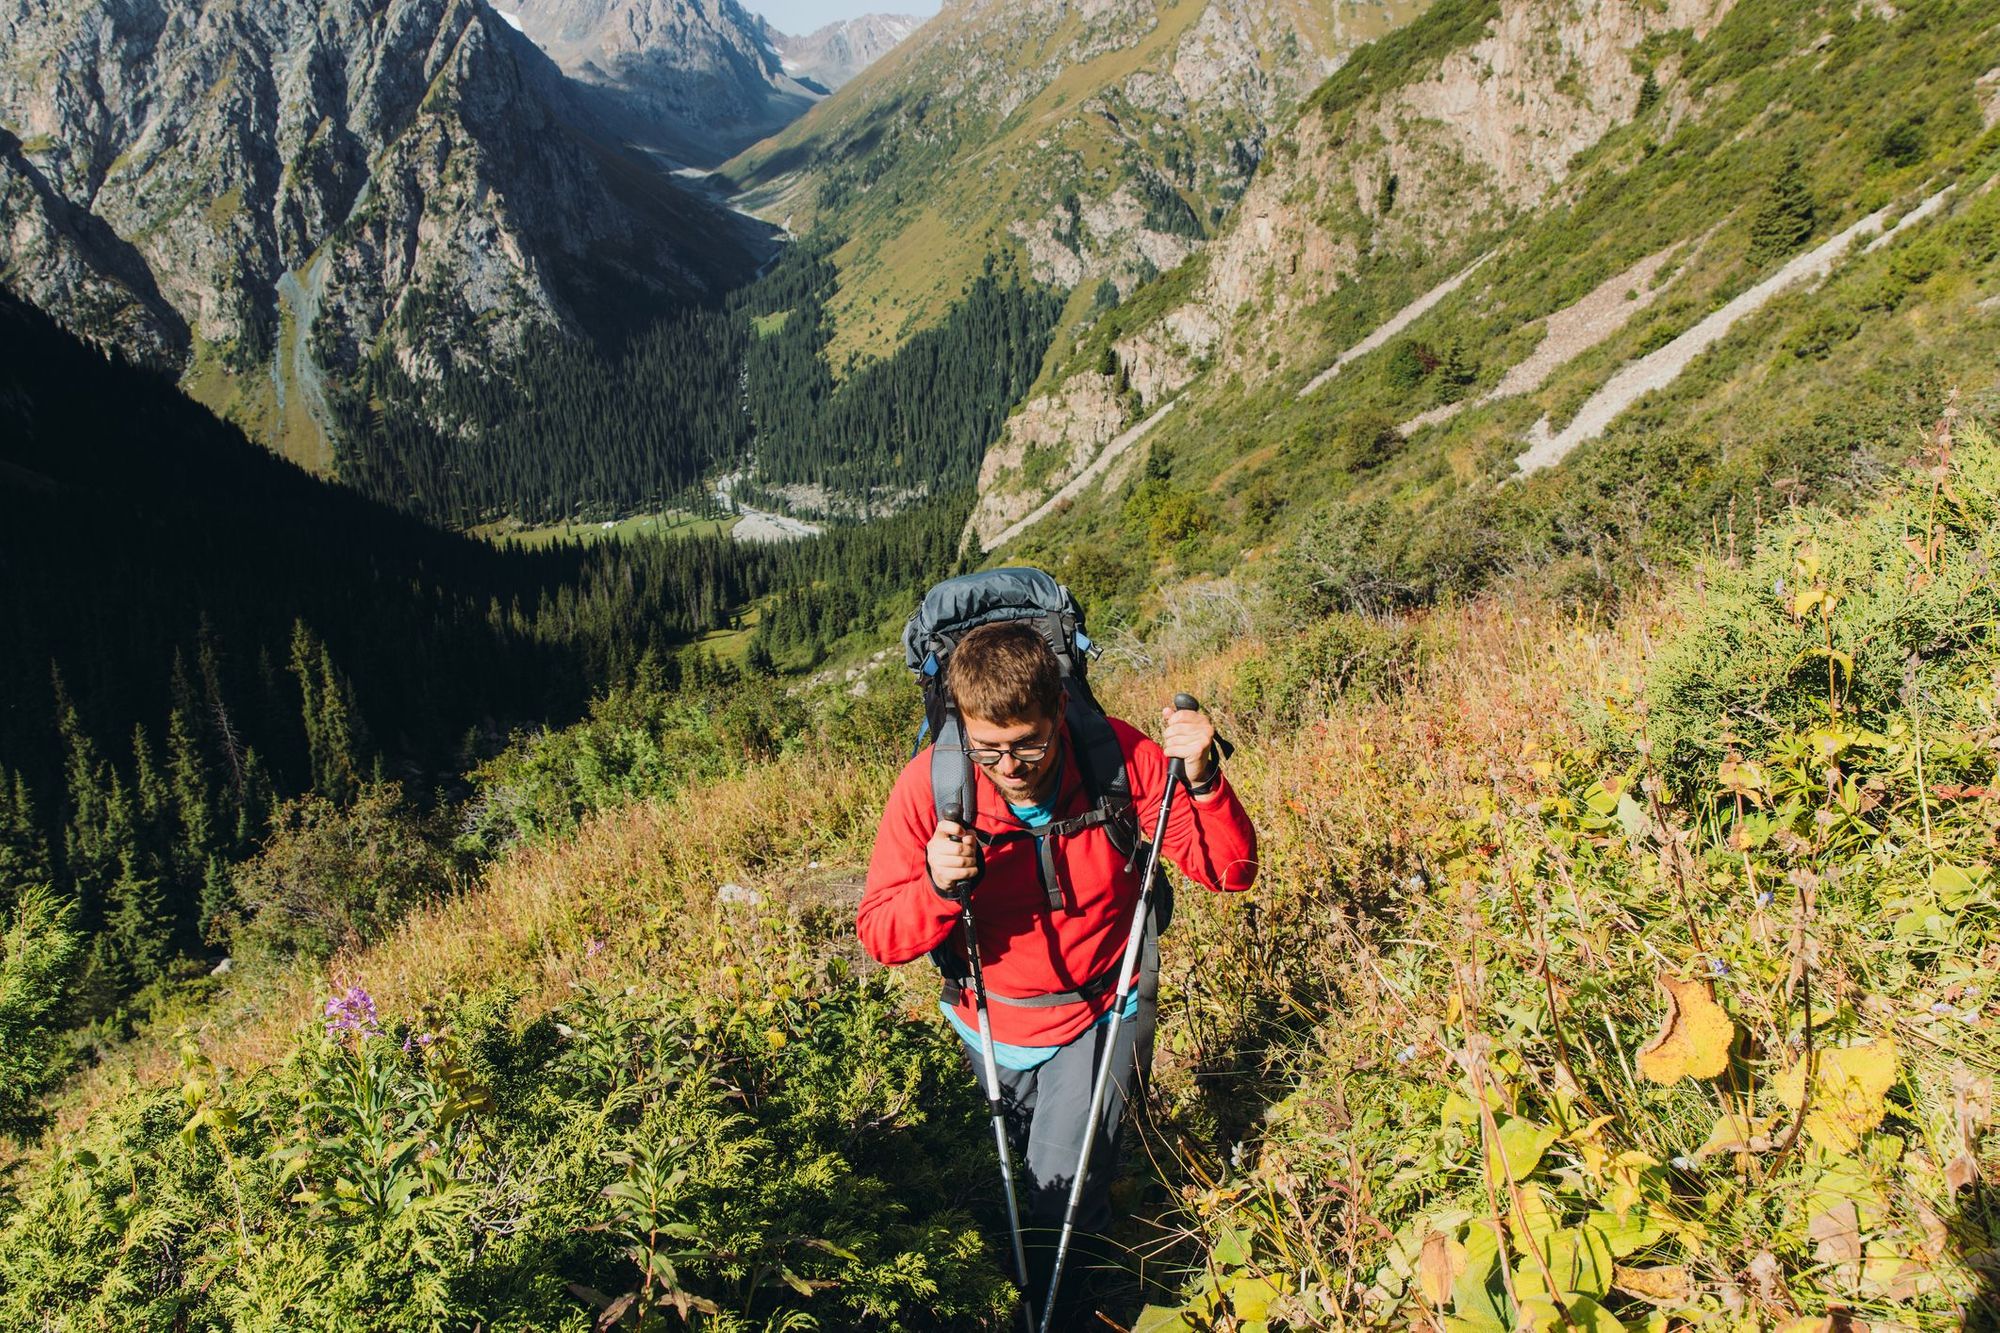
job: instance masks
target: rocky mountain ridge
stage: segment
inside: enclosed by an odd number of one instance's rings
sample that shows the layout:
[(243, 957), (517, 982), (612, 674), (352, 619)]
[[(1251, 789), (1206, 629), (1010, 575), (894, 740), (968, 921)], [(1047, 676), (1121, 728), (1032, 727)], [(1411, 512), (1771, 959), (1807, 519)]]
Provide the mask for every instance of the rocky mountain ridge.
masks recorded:
[(912, 15), (868, 14), (849, 19), (838, 20), (800, 36), (786, 35), (765, 23), (766, 37), (780, 56), (787, 73), (829, 93), (836, 91), (915, 32), (926, 20)]
[(1422, 0), (1377, 4), (1335, 0), (1098, 0), (1079, 6), (1060, 0), (969, 0), (946, 10), (827, 102), (723, 168), (751, 210), (799, 230), (818, 222), (848, 239), (837, 259), (844, 280), (834, 309), (836, 357), (880, 353), (939, 316), (992, 253), (1008, 253), (1039, 280), (1073, 288), (1108, 281), (1124, 292), (1200, 248), (1253, 177), (1269, 136), (1350, 50), (1422, 11)]
[(426, 365), (501, 359), (533, 330), (611, 328), (661, 305), (709, 295), (755, 266), (761, 243), (726, 213), (616, 149), (549, 60), (481, 0), (282, 0), (186, 7), (153, 0), (63, 8), (14, 0), (0, 15), (8, 56), (0, 66), (0, 200), (7, 222), (0, 245), (8, 285), (79, 331), (187, 372), (189, 387), (304, 463), (332, 465), (324, 423), (313, 411), (321, 371), (337, 377), (383, 347), (421, 376)]
[(824, 95), (824, 89), (801, 81), (787, 68), (765, 23), (733, 0), (496, 0), (495, 10), (540, 47), (577, 85), (577, 91), (625, 140), (690, 166), (710, 167), (790, 123)]

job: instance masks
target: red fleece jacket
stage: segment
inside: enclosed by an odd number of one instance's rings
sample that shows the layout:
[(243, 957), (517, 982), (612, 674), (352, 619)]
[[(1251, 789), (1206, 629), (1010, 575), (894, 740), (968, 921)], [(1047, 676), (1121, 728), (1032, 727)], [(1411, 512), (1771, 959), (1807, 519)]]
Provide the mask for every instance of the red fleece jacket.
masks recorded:
[[(986, 850), (985, 871), (972, 898), (987, 986), (991, 994), (1026, 997), (1075, 989), (1119, 964), (1140, 890), (1140, 865), (1130, 870), (1101, 828), (1059, 839), (1054, 858), (1065, 906), (1052, 910), (1039, 878), (1034, 840), (1020, 836)], [(887, 965), (920, 958), (954, 934), (960, 907), (932, 888), (925, 851), (937, 823), (930, 780), (931, 750), (927, 747), (906, 765), (892, 791), (882, 819), (857, 920), (858, 937), (872, 956)], [(1225, 775), (1206, 802), (1178, 794), (1169, 817), (1163, 853), (1185, 876), (1212, 890), (1239, 891), (1249, 888), (1257, 871), (1255, 830)], [(1095, 1000), (1042, 1008), (989, 1005), (995, 1039), (1015, 1045), (1045, 1046), (1067, 1043), (1110, 1008), (1115, 997), (1109, 988)], [(1168, 762), (1158, 744), (1121, 720), (1111, 720), (1125, 759), (1143, 837), (1152, 836)], [(1067, 819), (1090, 808), (1065, 724), (1055, 820)], [(1023, 828), (1000, 793), (982, 773), (977, 780), (977, 829), (994, 834)], [(968, 1024), (977, 1025), (970, 987), (958, 1011)]]

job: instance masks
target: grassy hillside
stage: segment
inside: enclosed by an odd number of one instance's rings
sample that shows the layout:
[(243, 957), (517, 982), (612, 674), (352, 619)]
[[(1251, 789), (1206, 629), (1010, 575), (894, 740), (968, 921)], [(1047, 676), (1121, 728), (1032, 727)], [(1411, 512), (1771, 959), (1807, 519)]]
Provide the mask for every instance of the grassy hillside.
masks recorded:
[(1013, 254), (1039, 279), (1067, 288), (1111, 279), (1123, 288), (1178, 261), (1212, 232), (1246, 182), (1270, 131), (1338, 58), (1419, 12), (1421, 3), (1356, 4), (1346, 0), (1290, 0), (1267, 8), (1192, 0), (1168, 5), (1142, 0), (1083, 11), (1064, 5), (979, 2), (947, 10), (800, 120), (723, 167), (753, 211), (802, 233), (815, 225), (845, 239), (835, 256), (842, 282), (833, 312), (835, 365), (888, 351), (938, 318), (993, 254)]
[[(1910, 425), (1955, 389), (1972, 412), (1992, 412), (2000, 347), (2000, 104), (1990, 66), (1996, 27), (1989, 7), (1933, 0), (1890, 11), (1792, 0), (1737, 0), (1698, 35), (1660, 8), (1609, 3), (1562, 13), (1529, 6), (1440, 5), (1391, 41), (1404, 58), (1359, 60), (1332, 78), (1273, 152), (1230, 229), (1187, 268), (1140, 289), (1081, 338), (1045, 401), (1070, 402), (1110, 364), (1131, 388), (1126, 421), (1177, 404), (1125, 463), (1055, 516), (1004, 542), (992, 556), (1049, 561), (1098, 598), (1131, 604), (1160, 571), (1226, 573), (1248, 548), (1277, 553), (1332, 606), (1398, 605), (1479, 586), (1502, 570), (1533, 568), (1586, 603), (1678, 541), (1733, 528), (1803, 497), (1856, 495), (1909, 447)], [(987, 461), (982, 537), (1075, 475), (1092, 457), (1030, 440)], [(1602, 116), (1603, 132), (1570, 158), (1534, 165), (1535, 135), (1424, 114), (1423, 107), (1521, 104), (1530, 131), (1539, 115)], [(1553, 469), (1519, 480), (1518, 460), (1636, 372), (1647, 391)], [(1819, 277), (1786, 286), (1696, 352), (1700, 325), (1867, 222)], [(1630, 20), (1628, 51), (1593, 63), (1566, 54), (1591, 31)], [(1656, 366), (1688, 337), (1684, 369)]]
[[(1826, 1327), (1830, 1317), (1954, 1328), (1990, 1293), (2000, 1158), (1988, 1134), (2000, 1010), (1988, 984), (2000, 941), (1994, 861), (2000, 446), (1949, 421), (1857, 518), (1807, 508), (1772, 518), (1739, 547), (1690, 551), (1694, 573), (1634, 595), (1616, 625), (1573, 614), (1527, 582), (1460, 607), (1378, 620), (1338, 615), (1297, 636), (1185, 599), (1180, 630), (1106, 682), (1115, 710), (1143, 716), (1164, 678), (1208, 697), (1242, 744), (1233, 771), (1264, 834), (1265, 874), (1246, 900), (1186, 894), (1166, 952), (1160, 1073), (1126, 1187), (1135, 1275), (1106, 1283), (1125, 1322), (1146, 1328), (1355, 1327)], [(0, 1229), (0, 1306), (11, 1325), (584, 1327), (601, 1304), (671, 1327), (1003, 1327), (1007, 1287), (977, 1108), (917, 969), (885, 974), (858, 957), (850, 932), (856, 880), (915, 705), (900, 680), (864, 694), (652, 714), (612, 699), (581, 729), (527, 743), (484, 773), (481, 809), (522, 837), (473, 892), (412, 916), (390, 939), (317, 969), (264, 964), (70, 1092), (58, 1133), (32, 1152)], [(701, 752), (692, 770), (644, 756)]]

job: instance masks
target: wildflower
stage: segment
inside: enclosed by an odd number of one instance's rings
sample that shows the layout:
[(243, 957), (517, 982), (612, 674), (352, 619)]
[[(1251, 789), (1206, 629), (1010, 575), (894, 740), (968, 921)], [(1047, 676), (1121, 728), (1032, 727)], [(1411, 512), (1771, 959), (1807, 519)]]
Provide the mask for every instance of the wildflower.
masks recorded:
[(1758, 892), (1756, 899), (1756, 904), (1760, 909), (1769, 907), (1774, 899), (1774, 893), (1769, 889)]
[(380, 1034), (376, 1006), (370, 995), (360, 986), (351, 986), (342, 993), (328, 999), (324, 1008), (325, 1028), (329, 1036), (352, 1035), (364, 1038)]
[(1930, 1007), (1930, 1011), (1933, 1015), (1942, 1017), (1954, 1013), (1952, 1006), (1941, 1001), (1933, 1003)]
[(1726, 963), (1719, 959), (1709, 959), (1709, 970), (1712, 977), (1718, 979), (1728, 976), (1729, 969)]
[(1418, 1047), (1413, 1043), (1406, 1046), (1397, 1052), (1396, 1058), (1399, 1063), (1407, 1063), (1416, 1057)]
[(586, 957), (593, 960), (605, 951), (606, 943), (601, 938), (593, 937), (586, 942)]
[(407, 1054), (419, 1049), (428, 1049), (435, 1041), (434, 1035), (427, 1032), (418, 1032), (414, 1031), (405, 1038), (401, 1048), (403, 1052)]
[(1694, 1170), (1697, 1164), (1694, 1158), (1684, 1155), (1679, 1155), (1671, 1158), (1671, 1164), (1676, 1168), (1682, 1170)]

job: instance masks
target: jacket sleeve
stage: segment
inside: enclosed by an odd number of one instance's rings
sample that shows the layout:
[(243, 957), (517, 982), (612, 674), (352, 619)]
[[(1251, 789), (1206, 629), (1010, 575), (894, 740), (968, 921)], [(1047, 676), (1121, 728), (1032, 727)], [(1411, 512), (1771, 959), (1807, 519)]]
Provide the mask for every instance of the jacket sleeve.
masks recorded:
[(908, 962), (928, 953), (947, 939), (958, 920), (959, 904), (939, 894), (931, 884), (926, 861), (926, 846), (937, 824), (929, 790), (928, 749), (907, 765), (895, 784), (882, 817), (856, 921), (857, 934), (866, 951), (879, 962), (892, 965)]
[[(1239, 892), (1252, 886), (1258, 870), (1256, 830), (1229, 781), (1226, 768), (1211, 797), (1199, 802), (1183, 790), (1176, 794), (1168, 821), (1163, 853), (1185, 876), (1212, 890)], [(1167, 759), (1157, 742), (1125, 724), (1115, 723), (1125, 746), (1142, 836), (1151, 838), (1167, 773)]]

